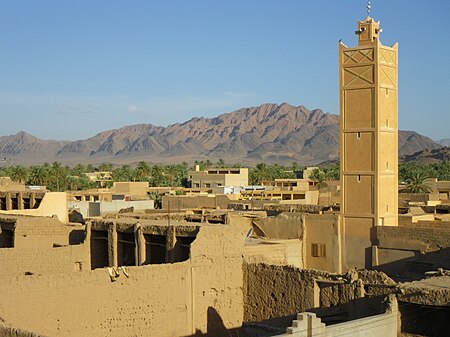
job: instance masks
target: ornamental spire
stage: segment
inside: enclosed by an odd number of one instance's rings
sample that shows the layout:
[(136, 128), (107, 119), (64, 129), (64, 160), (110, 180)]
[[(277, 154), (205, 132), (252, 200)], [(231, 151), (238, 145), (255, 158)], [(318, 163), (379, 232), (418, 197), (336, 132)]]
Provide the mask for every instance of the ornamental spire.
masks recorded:
[(371, 1), (369, 0), (367, 2), (366, 10), (367, 8), (367, 16), (371, 17), (370, 16), (371, 8), (372, 8)]

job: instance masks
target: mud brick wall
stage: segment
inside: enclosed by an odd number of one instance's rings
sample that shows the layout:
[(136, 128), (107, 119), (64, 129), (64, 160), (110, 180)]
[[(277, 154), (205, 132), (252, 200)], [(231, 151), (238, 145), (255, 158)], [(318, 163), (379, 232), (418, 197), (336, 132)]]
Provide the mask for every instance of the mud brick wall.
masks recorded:
[(106, 336), (110, 337), (135, 336), (191, 336), (195, 333), (229, 337), (228, 329), (241, 327), (243, 318), (243, 281), (242, 258), (244, 241), (240, 230), (227, 225), (206, 225), (201, 227), (196, 239), (191, 245), (191, 257), (188, 261), (169, 264), (150, 265), (126, 268), (127, 277), (123, 271), (119, 270), (119, 276), (113, 283), (106, 268), (70, 273), (60, 273), (0, 278), (0, 315), (4, 324), (47, 336)]
[(450, 247), (450, 227), (446, 228), (442, 226), (436, 226), (436, 228), (427, 225), (424, 227), (413, 227), (409, 226), (405, 227), (391, 227), (387, 226), (383, 227), (374, 227), (376, 238), (381, 247), (384, 243), (393, 240), (406, 242), (420, 242), (427, 245), (432, 249), (445, 248)]
[(291, 315), (321, 306), (332, 306), (348, 302), (353, 299), (363, 296), (363, 287), (362, 282), (352, 280), (343, 275), (338, 279), (333, 275), (316, 270), (295, 268), (291, 266), (282, 266), (263, 264), (244, 264), (244, 321), (258, 321)]
[(72, 273), (78, 271), (90, 269), (90, 263), (86, 246), (83, 244), (79, 245), (60, 247), (38, 249), (40, 248), (0, 248), (0, 279), (14, 276), (25, 275), (51, 274), (58, 273)]

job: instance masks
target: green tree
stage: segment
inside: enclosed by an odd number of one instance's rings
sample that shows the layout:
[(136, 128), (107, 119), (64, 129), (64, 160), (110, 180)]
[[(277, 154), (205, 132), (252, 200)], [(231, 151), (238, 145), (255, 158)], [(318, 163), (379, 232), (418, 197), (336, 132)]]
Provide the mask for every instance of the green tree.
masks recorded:
[(140, 161), (137, 166), (134, 174), (137, 180), (140, 181), (147, 181), (151, 172), (151, 169), (147, 162), (143, 161)]
[(23, 166), (17, 165), (18, 166), (13, 166), (10, 171), (10, 178), (14, 181), (20, 183), (24, 183), (27, 181), (28, 175), (28, 170), (27, 168)]
[(167, 181), (166, 177), (164, 173), (164, 169), (159, 165), (153, 165), (151, 169), (149, 182), (151, 186), (156, 187), (163, 186), (167, 186)]
[(181, 186), (181, 181), (179, 180), (180, 176), (180, 169), (175, 165), (167, 165), (164, 169), (164, 174), (166, 178), (167, 184), (172, 187)]
[(162, 196), (159, 192), (153, 191), (149, 193), (149, 198), (152, 200), (154, 200), (154, 208), (157, 209), (161, 209), (162, 207)]
[(327, 177), (325, 173), (322, 169), (318, 168), (317, 168), (313, 170), (309, 178), (315, 182), (315, 184), (319, 190), (325, 188), (329, 185), (326, 183)]
[(83, 164), (78, 164), (70, 170), (70, 174), (74, 176), (80, 176), (78, 177), (84, 176), (86, 172), (88, 172)]
[(429, 186), (425, 184), (425, 180), (429, 177), (427, 173), (423, 170), (422, 169), (418, 169), (416, 170), (411, 172), (409, 176), (409, 177), (406, 178), (406, 185), (404, 189), (402, 189), (402, 192), (407, 193), (427, 193), (431, 192), (431, 190)]
[(323, 168), (323, 173), (324, 171), (325, 175), (326, 180), (339, 180), (340, 178), (340, 162), (335, 163), (337, 164)]
[(133, 181), (134, 179), (134, 173), (130, 166), (128, 165), (124, 165), (121, 167), (117, 168), (112, 171), (112, 178), (114, 182), (124, 182)]
[(219, 158), (216, 164), (216, 165), (218, 168), (222, 168), (225, 167), (225, 161), (221, 158)]
[(110, 163), (103, 163), (99, 165), (98, 170), (99, 171), (105, 171), (109, 172), (112, 171), (113, 165)]
[(62, 166), (61, 162), (56, 161), (51, 165), (49, 173), (49, 182), (47, 187), (51, 190), (54, 191), (63, 191), (67, 189), (67, 181), (68, 171), (67, 167)]
[(253, 185), (259, 185), (264, 181), (271, 180), (272, 175), (270, 171), (270, 169), (267, 164), (263, 163), (258, 163), (254, 169), (250, 170), (250, 184)]
[(28, 184), (31, 185), (35, 185), (42, 186), (47, 185), (49, 177), (49, 171), (48, 167), (41, 165), (43, 166), (34, 166), (30, 167), (30, 170), (28, 178)]

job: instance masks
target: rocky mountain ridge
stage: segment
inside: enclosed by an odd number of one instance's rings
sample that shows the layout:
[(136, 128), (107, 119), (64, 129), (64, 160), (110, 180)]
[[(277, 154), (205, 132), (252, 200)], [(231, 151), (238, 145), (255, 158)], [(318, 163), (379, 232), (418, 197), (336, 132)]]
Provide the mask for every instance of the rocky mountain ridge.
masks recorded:
[[(102, 132), (88, 139), (75, 141), (48, 141), (39, 139), (24, 132), (11, 136), (0, 137), (0, 158), (12, 158), (14, 163), (35, 164), (44, 162), (59, 161), (69, 164), (78, 162), (89, 163), (109, 162), (122, 164), (144, 160), (155, 163), (175, 163), (183, 161), (206, 160), (216, 161), (220, 158), (229, 163), (240, 163), (251, 165), (260, 162), (277, 162), (283, 164), (290, 164), (295, 161), (303, 165), (309, 165), (339, 158), (339, 116), (317, 109), (311, 111), (302, 106), (297, 107), (285, 103), (281, 104), (264, 104), (257, 107), (244, 108), (212, 118), (196, 117), (188, 121), (163, 127), (150, 124), (140, 124), (123, 127), (119, 129)], [(441, 146), (428, 138), (412, 131), (399, 131), (399, 155), (406, 155), (425, 149), (437, 149)]]
[(446, 146), (436, 149), (426, 149), (407, 155), (401, 157), (400, 160), (404, 162), (408, 162), (412, 161), (427, 164), (443, 161), (450, 161), (450, 146)]

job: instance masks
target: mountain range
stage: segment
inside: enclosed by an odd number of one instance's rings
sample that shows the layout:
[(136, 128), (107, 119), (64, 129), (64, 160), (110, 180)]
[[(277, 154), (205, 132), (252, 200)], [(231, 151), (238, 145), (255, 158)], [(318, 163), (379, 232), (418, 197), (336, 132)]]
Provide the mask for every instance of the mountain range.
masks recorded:
[[(153, 163), (179, 163), (183, 161), (191, 163), (197, 160), (208, 160), (215, 161), (222, 158), (227, 164), (238, 163), (250, 165), (260, 162), (276, 162), (282, 164), (290, 164), (295, 161), (302, 165), (310, 165), (339, 158), (339, 116), (324, 112), (319, 109), (309, 110), (302, 106), (297, 107), (284, 103), (282, 104), (264, 104), (257, 107), (244, 108), (212, 118), (196, 117), (182, 123), (177, 123), (166, 127), (144, 124), (125, 126), (119, 129), (104, 131), (88, 139), (73, 141), (64, 141), (42, 140), (22, 131), (14, 135), (0, 137), (0, 158), (15, 164), (40, 164), (47, 162), (59, 161), (66, 164), (110, 162), (120, 164), (137, 162), (143, 160)], [(406, 156), (425, 149), (437, 149), (442, 146), (429, 138), (412, 131), (399, 131), (399, 156)]]
[(425, 149), (412, 154), (406, 155), (401, 157), (399, 161), (408, 162), (412, 161), (414, 162), (418, 162), (423, 164), (427, 164), (444, 161), (450, 161), (450, 146), (445, 146), (437, 149)]
[(435, 141), (439, 144), (443, 146), (450, 146), (450, 138), (444, 138), (446, 139), (442, 139)]

